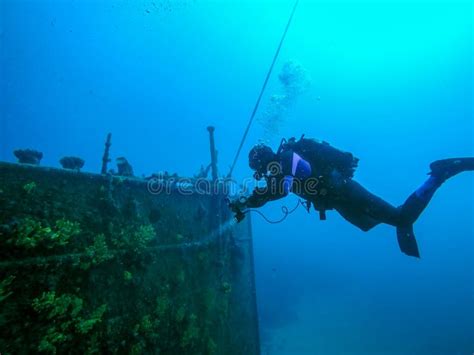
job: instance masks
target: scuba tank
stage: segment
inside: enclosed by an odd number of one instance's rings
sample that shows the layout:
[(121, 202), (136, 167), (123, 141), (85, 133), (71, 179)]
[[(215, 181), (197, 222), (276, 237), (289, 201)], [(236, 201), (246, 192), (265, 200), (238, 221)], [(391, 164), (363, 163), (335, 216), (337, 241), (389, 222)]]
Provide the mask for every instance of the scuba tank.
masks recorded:
[(283, 139), (278, 150), (278, 154), (286, 150), (292, 150), (301, 156), (310, 163), (312, 167), (319, 177), (330, 177), (334, 169), (345, 179), (353, 178), (355, 171), (358, 166), (359, 159), (354, 157), (352, 153), (343, 151), (336, 148), (324, 141), (320, 141), (313, 139), (305, 138), (303, 134), (298, 141), (293, 137), (288, 140)]
[(314, 177), (318, 178), (321, 188), (316, 201), (307, 201), (308, 210), (311, 203), (315, 210), (319, 211), (320, 220), (326, 220), (326, 211), (333, 209), (331, 205), (331, 197), (327, 195), (331, 189), (331, 176), (336, 172), (343, 179), (352, 179), (358, 165), (359, 159), (354, 157), (352, 153), (340, 150), (332, 146), (327, 142), (306, 138), (305, 139), (303, 134), (299, 140), (293, 137), (287, 140), (283, 138), (278, 149), (277, 154), (290, 150), (294, 151), (310, 163), (313, 171)]

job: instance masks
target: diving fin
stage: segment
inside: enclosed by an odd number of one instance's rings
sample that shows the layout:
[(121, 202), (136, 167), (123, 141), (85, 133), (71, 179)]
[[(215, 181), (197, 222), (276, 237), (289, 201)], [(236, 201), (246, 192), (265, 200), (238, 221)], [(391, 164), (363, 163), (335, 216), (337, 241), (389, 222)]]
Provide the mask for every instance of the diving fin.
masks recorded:
[(408, 225), (410, 226), (405, 226), (397, 227), (397, 238), (400, 249), (402, 252), (409, 256), (420, 258), (419, 250), (417, 243), (413, 230), (413, 225)]
[(467, 171), (474, 171), (474, 157), (467, 157), (465, 158), (455, 158), (439, 160), (432, 163), (430, 165), (431, 172), (429, 174), (438, 178), (443, 182), (448, 179), (462, 172)]

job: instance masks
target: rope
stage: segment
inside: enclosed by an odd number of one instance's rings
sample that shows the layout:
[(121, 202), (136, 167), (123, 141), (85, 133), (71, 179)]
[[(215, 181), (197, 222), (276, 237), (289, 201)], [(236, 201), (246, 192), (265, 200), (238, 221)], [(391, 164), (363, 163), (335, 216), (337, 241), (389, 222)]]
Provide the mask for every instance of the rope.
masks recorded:
[(267, 218), (261, 211), (254, 209), (250, 209), (245, 211), (244, 213), (248, 213), (253, 212), (259, 214), (267, 223), (272, 224), (278, 224), (282, 222), (291, 214), (301, 205), (304, 206), (304, 201), (303, 203), (301, 199), (299, 199), (296, 205), (293, 209), (289, 210), (287, 206), (282, 206), (282, 211), (284, 215), (279, 220), (273, 221)]
[(236, 164), (249, 131), (252, 124), (261, 101), (263, 95), (270, 77), (279, 54), (285, 38), (291, 23), (298, 4), (299, 0), (296, 0), (288, 21), (277, 49), (272, 61), (271, 65), (268, 71), (259, 95), (251, 115), (248, 123), (237, 151), (227, 177), (231, 177), (231, 176)]

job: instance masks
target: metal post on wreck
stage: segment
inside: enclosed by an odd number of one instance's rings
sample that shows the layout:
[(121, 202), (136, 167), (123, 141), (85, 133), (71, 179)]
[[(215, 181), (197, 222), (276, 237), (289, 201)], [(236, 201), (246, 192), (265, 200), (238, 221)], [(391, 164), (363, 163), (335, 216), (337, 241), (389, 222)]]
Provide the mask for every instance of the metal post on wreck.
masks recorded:
[(221, 191), (219, 187), (217, 164), (217, 152), (215, 148), (214, 132), (215, 128), (212, 126), (208, 126), (207, 129), (209, 133), (210, 147), (211, 162), (212, 182), (210, 191), (211, 195), (211, 199), (210, 228), (211, 230), (218, 231), (219, 235), (218, 242), (218, 252), (220, 263), (222, 266), (226, 247), (222, 232), (223, 214), (223, 208), (221, 195)]
[(215, 184), (218, 178), (217, 163), (217, 152), (215, 148), (215, 144), (214, 135), (215, 127), (211, 126), (208, 126), (207, 129), (209, 133), (210, 145), (211, 162), (212, 180)]
[(211, 229), (217, 228), (220, 224), (220, 206), (218, 198), (219, 193), (218, 188), (218, 184), (217, 157), (217, 153), (215, 147), (214, 133), (215, 129), (213, 126), (208, 126), (207, 129), (209, 133), (210, 149), (211, 163), (212, 183), (209, 192), (212, 196), (211, 197), (211, 207), (212, 211), (211, 216)]
[(107, 174), (107, 168), (108, 164), (110, 161), (109, 154), (111, 143), (111, 133), (108, 133), (105, 144), (104, 155), (103, 153), (102, 163), (101, 174), (103, 175)]

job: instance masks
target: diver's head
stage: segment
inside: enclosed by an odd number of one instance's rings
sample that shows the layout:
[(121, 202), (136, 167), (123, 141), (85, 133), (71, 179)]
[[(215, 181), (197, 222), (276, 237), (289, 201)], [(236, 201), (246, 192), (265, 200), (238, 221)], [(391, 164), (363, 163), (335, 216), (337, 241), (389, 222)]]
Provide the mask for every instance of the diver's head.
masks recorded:
[(276, 155), (271, 148), (263, 144), (258, 144), (251, 149), (249, 153), (249, 167), (254, 170), (257, 176), (261, 176), (267, 173), (268, 167), (272, 162), (276, 160)]

